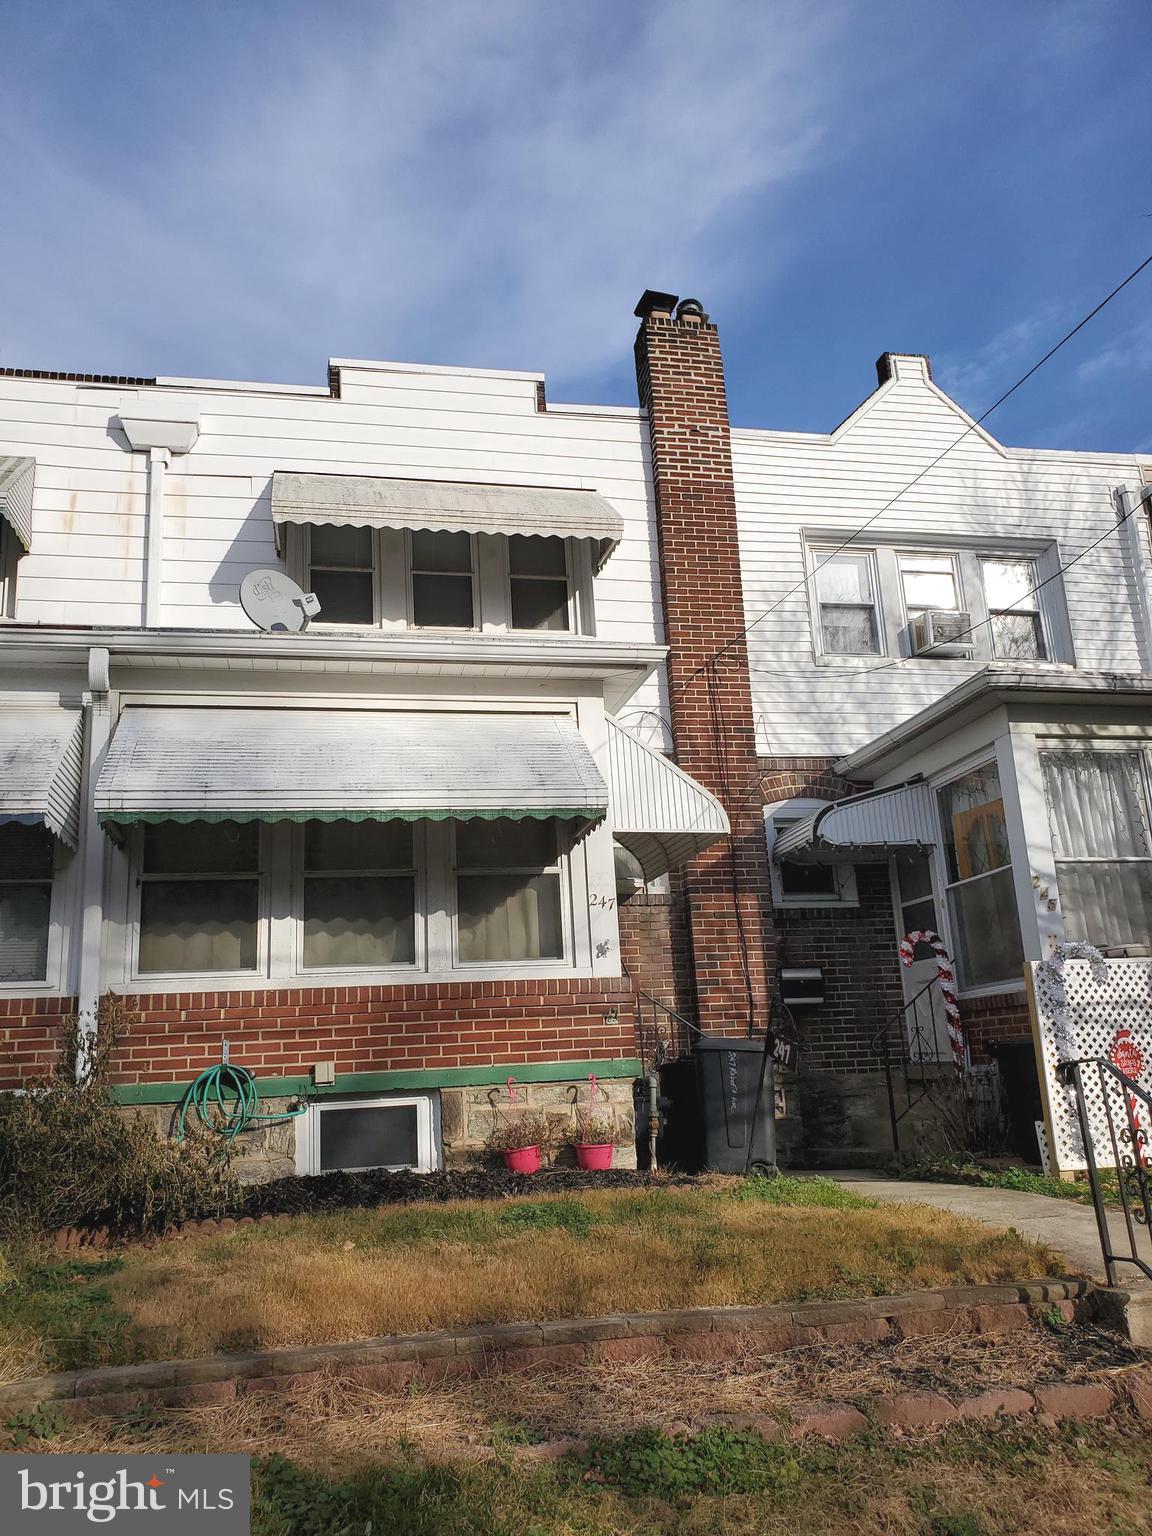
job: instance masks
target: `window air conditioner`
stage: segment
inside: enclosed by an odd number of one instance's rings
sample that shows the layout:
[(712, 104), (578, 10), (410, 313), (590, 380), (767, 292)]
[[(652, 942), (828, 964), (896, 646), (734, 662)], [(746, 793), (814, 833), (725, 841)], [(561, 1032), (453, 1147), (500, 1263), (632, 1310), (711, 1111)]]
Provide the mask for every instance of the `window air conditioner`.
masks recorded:
[(968, 612), (929, 610), (914, 617), (912, 626), (913, 654), (942, 658), (968, 657), (972, 655), (971, 616)]

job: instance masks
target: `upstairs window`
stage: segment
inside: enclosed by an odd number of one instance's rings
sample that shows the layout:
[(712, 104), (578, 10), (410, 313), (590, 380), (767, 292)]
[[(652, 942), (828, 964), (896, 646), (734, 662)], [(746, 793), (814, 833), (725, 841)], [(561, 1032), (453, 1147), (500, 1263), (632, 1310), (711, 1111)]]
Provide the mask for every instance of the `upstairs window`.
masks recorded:
[(564, 945), (558, 828), (555, 820), (475, 820), (455, 824), (455, 859), (457, 898), (457, 951), (460, 964), (563, 958)]
[(898, 555), (898, 562), (904, 606), (909, 622), (928, 610), (955, 611), (960, 610), (959, 584), (955, 557), (949, 554), (907, 553)]
[(376, 622), (375, 581), (375, 534), (371, 528), (316, 525), (308, 529), (309, 559), (308, 588), (320, 599), (321, 609), (320, 622), (332, 625), (371, 625)]
[(466, 533), (421, 531), (412, 531), (410, 539), (411, 616), (414, 626), (433, 628), (474, 628), (474, 576), (472, 536)]
[(0, 985), (14, 982), (45, 981), (47, 977), (54, 852), (54, 838), (44, 826), (0, 825)]
[(516, 535), (508, 538), (511, 628), (521, 630), (567, 631), (571, 628), (569, 580), (566, 549), (563, 539)]
[(145, 827), (140, 878), (138, 968), (140, 973), (231, 973), (257, 970), (259, 962), (260, 876), (260, 832), (259, 823), (166, 823)]
[(817, 564), (816, 585), (819, 607), (822, 649), (826, 654), (863, 656), (881, 654), (881, 644), (872, 556), (867, 553), (838, 553), (824, 558), (816, 551)]
[(1036, 590), (1038, 579), (1035, 563), (1029, 560), (985, 559), (981, 562), (986, 600), (989, 612), (992, 652), (999, 659), (1045, 660), (1046, 654), (1040, 608), (1040, 594)]

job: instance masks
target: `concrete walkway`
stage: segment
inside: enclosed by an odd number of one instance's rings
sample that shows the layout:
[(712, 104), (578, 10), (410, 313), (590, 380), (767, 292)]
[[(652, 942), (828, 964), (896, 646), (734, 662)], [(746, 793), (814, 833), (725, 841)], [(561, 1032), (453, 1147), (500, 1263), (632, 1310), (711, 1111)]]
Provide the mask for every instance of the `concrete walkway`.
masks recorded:
[[(861, 1195), (890, 1203), (929, 1204), (1001, 1228), (1014, 1227), (1022, 1236), (1044, 1243), (1067, 1257), (1070, 1271), (1104, 1281), (1104, 1269), (1093, 1206), (1035, 1194), (977, 1186), (900, 1180), (879, 1176), (872, 1170), (842, 1170), (828, 1175)], [(1127, 1239), (1121, 1212), (1108, 1213), (1116, 1250), (1127, 1251)], [(1119, 1265), (1119, 1282), (1128, 1289), (1143, 1281), (1135, 1265)], [(1140, 1231), (1142, 1257), (1152, 1258), (1152, 1239)]]

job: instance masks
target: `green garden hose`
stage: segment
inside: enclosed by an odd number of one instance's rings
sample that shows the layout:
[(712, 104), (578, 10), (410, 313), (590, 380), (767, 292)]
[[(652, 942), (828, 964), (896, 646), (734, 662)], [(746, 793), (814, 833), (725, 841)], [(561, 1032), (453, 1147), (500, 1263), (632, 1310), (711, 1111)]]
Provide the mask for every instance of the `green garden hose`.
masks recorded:
[(243, 1067), (221, 1062), (201, 1072), (189, 1088), (181, 1102), (177, 1125), (177, 1141), (184, 1141), (187, 1115), (191, 1108), (204, 1126), (231, 1144), (239, 1134), (260, 1125), (282, 1123), (303, 1114), (309, 1105), (302, 1101), (284, 1112), (276, 1114), (258, 1114), (259, 1093), (254, 1076)]

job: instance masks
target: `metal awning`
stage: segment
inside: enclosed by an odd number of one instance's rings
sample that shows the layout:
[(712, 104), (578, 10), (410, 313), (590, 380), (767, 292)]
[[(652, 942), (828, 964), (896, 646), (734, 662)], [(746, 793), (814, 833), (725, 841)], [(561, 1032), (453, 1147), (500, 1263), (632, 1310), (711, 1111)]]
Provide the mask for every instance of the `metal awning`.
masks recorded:
[(609, 776), (612, 798), (612, 820), (615, 840), (637, 858), (647, 881), (653, 879), (686, 862), (729, 833), (729, 820), (719, 800), (660, 753), (610, 719), (609, 724)]
[(931, 848), (938, 839), (932, 791), (927, 784), (918, 783), (867, 793), (825, 806), (783, 831), (775, 840), (772, 857), (795, 862), (864, 862), (885, 860), (894, 851)]
[(26, 551), (31, 547), (32, 504), (35, 464), (33, 457), (0, 456), (0, 514), (10, 525)]
[(396, 479), (381, 477), (275, 471), (272, 478), (272, 516), (278, 532), (282, 524), (323, 524), (495, 534), (586, 538), (596, 540), (601, 564), (623, 537), (623, 519), (597, 491)]
[(607, 813), (608, 789), (573, 718), (554, 714), (438, 711), (253, 708), (154, 708), (139, 706), (126, 708), (113, 735), (94, 795), (101, 823), (260, 821), (557, 818), (597, 821)]
[(72, 847), (77, 846), (79, 802), (83, 760), (83, 715), (81, 710), (45, 705), (0, 707), (0, 824), (43, 825)]

